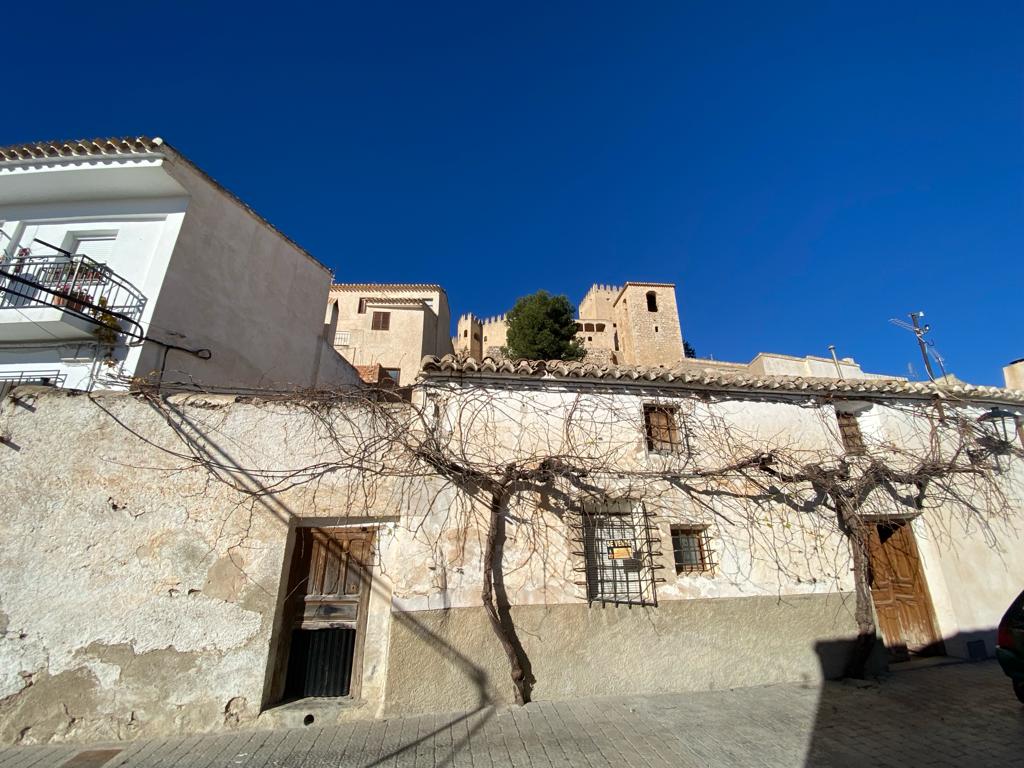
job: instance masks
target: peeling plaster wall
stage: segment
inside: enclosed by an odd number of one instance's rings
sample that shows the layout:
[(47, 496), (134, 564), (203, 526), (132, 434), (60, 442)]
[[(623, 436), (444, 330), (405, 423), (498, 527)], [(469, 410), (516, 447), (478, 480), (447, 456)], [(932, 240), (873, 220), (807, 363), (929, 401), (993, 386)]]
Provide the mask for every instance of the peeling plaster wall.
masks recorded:
[[(0, 427), (11, 439), (0, 450), (0, 676), (0, 743), (36, 743), (54, 739), (101, 740), (220, 729), (253, 722), (263, 706), (289, 529), (301, 524), (348, 524), (353, 505), (351, 489), (343, 483), (318, 483), (316, 503), (311, 486), (255, 499), (212, 479), (205, 469), (194, 464), (182, 434), (167, 426), (172, 417), (209, 436), (208, 455), (221, 465), (283, 470), (311, 463), (317, 452), (308, 412), (298, 407), (246, 405), (230, 397), (170, 398), (164, 414), (145, 400), (115, 392), (89, 396), (23, 388), (1, 404)], [(375, 584), (365, 658), (364, 697), (381, 696), (386, 655), (386, 626), (391, 600), (383, 575)], [(384, 492), (355, 519), (365, 524), (398, 513)], [(382, 524), (379, 571), (392, 569), (387, 523)]]
[[(345, 440), (367, 425), (358, 411), (275, 401), (252, 401), (224, 395), (176, 396), (158, 402), (118, 392), (83, 395), (22, 387), (0, 405), (0, 643), (0, 741), (30, 743), (56, 739), (108, 739), (273, 724), (273, 669), (282, 630), (277, 624), (295, 526), (375, 525), (378, 533), (362, 663), (362, 714), (452, 709), (508, 699), (508, 670), (480, 604), (481, 556), (488, 510), (485, 497), (473, 499), (428, 474), (402, 480), (331, 468), (340, 456), (328, 433)], [(635, 484), (594, 474), (608, 495), (643, 499), (654, 519), (661, 571), (656, 608), (589, 607), (581, 580), (579, 547), (571, 535), (572, 504), (561, 497), (521, 494), (510, 504), (504, 561), (505, 585), (536, 673), (538, 700), (588, 694), (696, 689), (831, 676), (854, 633), (848, 547), (810, 492), (784, 503), (770, 494), (752, 505), (740, 479), (722, 480), (704, 505), (660, 480)], [(663, 459), (646, 451), (641, 406), (651, 399), (678, 404), (682, 416), (728, 426), (760, 444), (783, 444), (810, 457), (839, 448), (832, 407), (800, 400), (693, 398), (641, 387), (616, 390), (619, 419), (569, 387), (528, 385), (515, 392), (496, 388), (434, 388), (416, 398), (458, 394), (459, 402), (438, 400), (438, 419), (460, 411), (465, 418), (449, 424), (451, 439), (481, 427), (473, 448), (510, 457), (557, 451), (567, 409), (574, 408), (583, 425), (568, 436), (612, 453), (625, 467), (658, 469)], [(946, 498), (914, 523), (942, 633), (983, 631), (1024, 575), (1013, 554), (1020, 551), (1020, 460), (1015, 458), (1004, 475), (1008, 506), (983, 526)], [(675, 574), (670, 535), (672, 523), (709, 524), (715, 569), (705, 574)], [(898, 438), (912, 447), (917, 431), (905, 415), (876, 404), (860, 415), (866, 442)], [(694, 466), (712, 466), (721, 458), (694, 428)]]

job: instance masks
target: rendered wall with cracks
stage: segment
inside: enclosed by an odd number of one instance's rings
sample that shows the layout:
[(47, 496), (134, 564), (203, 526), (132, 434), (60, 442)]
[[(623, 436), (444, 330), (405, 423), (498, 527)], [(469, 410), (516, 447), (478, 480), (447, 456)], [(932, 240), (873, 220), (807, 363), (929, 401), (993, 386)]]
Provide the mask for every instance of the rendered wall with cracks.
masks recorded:
[[(315, 503), (308, 488), (253, 498), (211, 478), (207, 470), (184, 459), (189, 450), (167, 419), (180, 419), (211, 438), (206, 448), (216, 463), (271, 471), (310, 462), (309, 413), (299, 408), (262, 408), (235, 402), (235, 398), (170, 398), (163, 412), (148, 401), (124, 394), (102, 393), (90, 396), (23, 389), (2, 404), (0, 420), (12, 443), (0, 446), (0, 627), (0, 743), (37, 743), (53, 740), (103, 740), (228, 728), (254, 723), (263, 701), (289, 530), (306, 515), (345, 514), (352, 507), (345, 488), (322, 488)], [(366, 662), (383, 674), (383, 660), (369, 652)], [(388, 509), (389, 498), (381, 497), (377, 509)], [(373, 692), (373, 673), (363, 687)]]
[[(430, 476), (374, 479), (338, 468), (337, 437), (361, 421), (336, 421), (329, 405), (243, 400), (229, 395), (177, 396), (158, 401), (120, 393), (81, 395), (24, 388), (0, 405), (0, 500), (0, 742), (33, 743), (57, 739), (100, 740), (271, 724), (266, 709), (290, 530), (299, 525), (378, 524), (378, 548), (362, 669), (363, 713), (425, 711), (475, 705), (482, 685), (490, 699), (507, 699), (507, 671), (480, 608), (482, 522), (488, 510)], [(539, 698), (691, 688), (817, 677), (816, 642), (849, 639), (849, 564), (845, 545), (826, 522), (802, 521), (808, 511), (766, 498), (753, 511), (717, 492), (711, 507), (698, 507), (649, 477), (618, 488), (609, 479), (606, 492), (644, 498), (658, 525), (666, 581), (658, 585), (658, 609), (587, 608), (560, 502), (525, 492), (511, 505), (505, 558), (508, 592), (537, 665)], [(1022, 572), (1008, 554), (1020, 550), (1020, 460), (1006, 460), (1007, 508), (995, 519), (957, 516), (953, 498), (943, 500), (918, 527), (925, 566), (943, 632), (983, 629)], [(527, 393), (483, 392), (457, 410), (502, 407), (484, 421), (498, 450), (510, 454), (550, 450), (518, 426), (572, 406), (593, 426), (628, 467), (658, 464), (643, 448), (640, 393), (618, 396), (636, 418), (610, 420), (601, 399), (577, 404), (573, 393), (535, 388)], [(762, 444), (790, 442), (809, 457), (835, 449), (837, 436), (824, 427), (830, 406), (734, 399), (709, 404), (689, 403)], [(713, 523), (715, 574), (673, 576), (670, 523)], [(885, 438), (910, 446), (916, 430), (898, 415), (879, 405), (862, 419), (866, 440)], [(741, 657), (754, 660), (740, 678), (717, 673), (724, 663), (695, 627), (711, 625), (710, 636), (729, 638)], [(613, 679), (570, 651), (584, 642), (605, 668), (623, 654), (634, 660)], [(673, 678), (653, 674), (640, 661), (651, 648), (665, 665), (687, 656)], [(761, 625), (771, 625), (776, 650), (760, 654)], [(427, 665), (461, 662), (470, 673), (461, 676)], [(698, 466), (719, 462), (714, 452), (696, 452)], [(328, 468), (311, 479), (294, 472), (312, 467)], [(536, 502), (531, 529), (526, 501)]]

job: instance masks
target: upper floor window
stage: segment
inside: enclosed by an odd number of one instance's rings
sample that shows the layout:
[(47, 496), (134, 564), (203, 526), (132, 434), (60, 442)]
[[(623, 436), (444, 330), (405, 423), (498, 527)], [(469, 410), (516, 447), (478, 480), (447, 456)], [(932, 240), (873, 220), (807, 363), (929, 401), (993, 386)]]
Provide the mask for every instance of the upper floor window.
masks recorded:
[(856, 415), (852, 413), (837, 412), (837, 417), (841, 441), (847, 454), (854, 455), (863, 455), (866, 451), (862, 435)]
[(359, 298), (358, 303), (358, 307), (357, 312), (360, 314), (366, 314), (367, 298)]
[(350, 346), (350, 332), (346, 331), (337, 331), (334, 340), (334, 346), (339, 347), (346, 347)]
[(371, 326), (372, 330), (380, 330), (384, 331), (389, 330), (390, 324), (390, 312), (373, 311), (372, 316)]
[(87, 256), (99, 262), (106, 262), (111, 255), (116, 238), (116, 234), (103, 234), (101, 235), (83, 235), (74, 237), (67, 250), (74, 254)]
[(657, 312), (658, 310), (656, 292), (654, 291), (650, 291), (646, 293), (647, 310), (651, 312)]
[(666, 453), (677, 453), (681, 451), (682, 445), (681, 433), (677, 421), (676, 409), (670, 406), (654, 405), (645, 405), (643, 410), (645, 433), (648, 451)]

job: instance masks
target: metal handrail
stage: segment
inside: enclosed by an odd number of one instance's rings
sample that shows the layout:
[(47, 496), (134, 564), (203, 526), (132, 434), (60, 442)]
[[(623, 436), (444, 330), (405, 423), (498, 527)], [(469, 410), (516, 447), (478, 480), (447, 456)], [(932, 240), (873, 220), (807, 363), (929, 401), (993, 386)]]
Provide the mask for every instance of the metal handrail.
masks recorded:
[(141, 317), (146, 301), (144, 294), (130, 282), (121, 277), (108, 266), (82, 254), (62, 255), (53, 256), (16, 256), (0, 264), (0, 309), (45, 306), (65, 308), (73, 312), (96, 315), (107, 314), (137, 323)]

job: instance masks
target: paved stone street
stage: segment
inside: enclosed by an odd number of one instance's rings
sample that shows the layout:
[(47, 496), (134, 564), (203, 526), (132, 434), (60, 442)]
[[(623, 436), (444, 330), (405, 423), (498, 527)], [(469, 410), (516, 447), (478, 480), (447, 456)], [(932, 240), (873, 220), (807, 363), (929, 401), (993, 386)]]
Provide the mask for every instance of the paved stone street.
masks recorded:
[[(337, 727), (266, 731), (237, 731), (229, 734), (102, 745), (16, 747), (0, 750), (0, 768), (42, 768), (65, 765), (83, 768), (232, 768), (236, 766), (306, 768), (342, 766), (536, 768), (559, 766), (666, 768), (672, 766), (982, 766), (1024, 765), (1024, 707), (1014, 698), (1008, 681), (993, 661), (901, 671), (876, 684), (827, 683), (823, 688), (793, 684), (692, 694), (588, 699), (557, 703), (540, 702), (520, 709), (359, 722)], [(81, 753), (106, 748), (124, 750), (102, 763), (103, 756)]]

